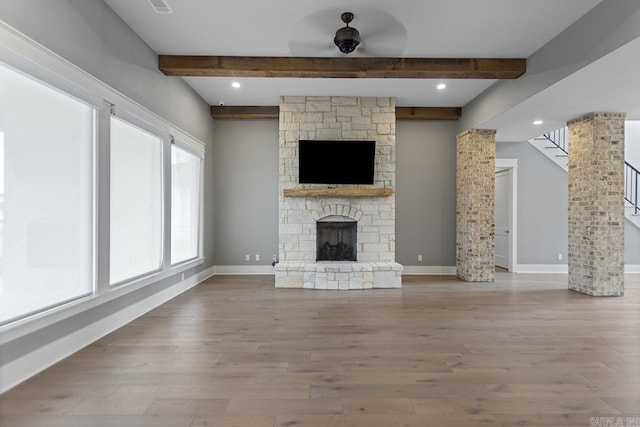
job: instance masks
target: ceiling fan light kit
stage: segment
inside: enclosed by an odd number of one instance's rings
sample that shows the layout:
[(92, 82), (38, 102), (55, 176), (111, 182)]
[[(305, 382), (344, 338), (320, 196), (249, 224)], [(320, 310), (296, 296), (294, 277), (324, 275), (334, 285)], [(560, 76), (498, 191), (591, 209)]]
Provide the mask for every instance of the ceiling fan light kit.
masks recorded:
[(353, 52), (360, 43), (360, 36), (359, 31), (355, 28), (349, 27), (349, 23), (353, 20), (354, 16), (353, 12), (344, 12), (341, 16), (342, 21), (347, 25), (337, 30), (334, 39), (335, 44), (343, 54), (348, 54)]

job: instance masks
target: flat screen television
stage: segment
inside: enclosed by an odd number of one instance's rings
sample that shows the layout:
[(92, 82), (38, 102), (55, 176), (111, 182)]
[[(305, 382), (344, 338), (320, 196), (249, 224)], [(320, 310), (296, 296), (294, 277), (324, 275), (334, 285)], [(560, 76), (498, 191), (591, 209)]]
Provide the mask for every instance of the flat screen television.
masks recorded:
[(299, 140), (299, 183), (328, 184), (374, 184), (375, 153), (375, 141), (338, 141), (316, 140)]

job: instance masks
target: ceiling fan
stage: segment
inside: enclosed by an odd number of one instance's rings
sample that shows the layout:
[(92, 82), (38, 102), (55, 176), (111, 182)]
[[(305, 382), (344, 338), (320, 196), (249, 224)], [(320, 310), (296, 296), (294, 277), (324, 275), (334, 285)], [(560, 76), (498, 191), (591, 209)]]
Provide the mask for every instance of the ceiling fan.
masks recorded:
[(341, 20), (347, 25), (337, 30), (334, 39), (334, 43), (342, 53), (349, 54), (353, 52), (360, 43), (360, 36), (359, 31), (355, 28), (349, 27), (349, 23), (353, 20), (354, 16), (353, 12), (345, 12), (341, 14)]
[[(304, 17), (294, 25), (289, 38), (289, 49), (294, 56), (328, 57), (349, 55), (354, 56), (381, 57), (396, 57), (401, 55), (407, 44), (408, 39), (406, 30), (401, 22), (387, 12), (372, 8), (362, 8), (356, 12), (345, 12), (335, 8), (329, 8), (314, 12)], [(356, 19), (358, 30), (349, 24)], [(339, 19), (344, 24), (339, 28)]]

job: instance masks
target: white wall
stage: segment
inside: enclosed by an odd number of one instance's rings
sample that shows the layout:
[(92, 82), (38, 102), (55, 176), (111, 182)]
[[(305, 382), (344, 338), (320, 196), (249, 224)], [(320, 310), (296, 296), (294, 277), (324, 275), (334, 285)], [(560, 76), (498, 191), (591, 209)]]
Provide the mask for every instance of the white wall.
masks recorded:
[(640, 36), (640, 2), (634, 1), (604, 0), (537, 51), (527, 58), (527, 72), (517, 79), (499, 80), (480, 95), (464, 106), (462, 116), (459, 122), (459, 131), (475, 128), (484, 128), (487, 122), (582, 68)]
[(637, 169), (640, 170), (640, 121), (633, 121), (627, 120), (625, 123), (625, 160)]

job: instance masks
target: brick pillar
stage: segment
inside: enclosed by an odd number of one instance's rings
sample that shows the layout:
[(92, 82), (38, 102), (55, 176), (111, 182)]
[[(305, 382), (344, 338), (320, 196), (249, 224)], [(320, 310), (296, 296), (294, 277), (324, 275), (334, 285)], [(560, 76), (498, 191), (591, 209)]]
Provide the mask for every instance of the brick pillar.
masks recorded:
[(495, 281), (494, 242), (495, 156), (495, 130), (474, 129), (460, 133), (457, 137), (456, 212), (456, 264), (457, 276), (466, 281)]
[(569, 145), (568, 194), (569, 198), (568, 221), (568, 279), (569, 289), (594, 296), (622, 296), (624, 292), (624, 127), (625, 113), (592, 113), (568, 123)]

